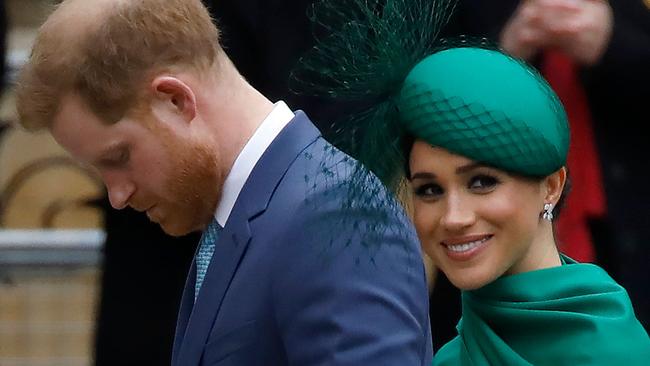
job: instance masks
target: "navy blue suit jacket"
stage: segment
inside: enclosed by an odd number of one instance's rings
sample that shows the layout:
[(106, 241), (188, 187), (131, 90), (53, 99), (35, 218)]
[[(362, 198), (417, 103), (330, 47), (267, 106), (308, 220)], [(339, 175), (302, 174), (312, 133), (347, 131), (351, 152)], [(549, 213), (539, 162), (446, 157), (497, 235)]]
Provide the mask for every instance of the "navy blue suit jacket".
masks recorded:
[(353, 183), (356, 162), (327, 143), (303, 112), (299, 111), (272, 143), (257, 163), (242, 190), (220, 237), (198, 298), (194, 304), (195, 265), (191, 267), (182, 300), (172, 355), (172, 366), (323, 365), (374, 365), (430, 365), (432, 358), (426, 280), (418, 241), (412, 225), (403, 211), (374, 176), (366, 176), (361, 199), (351, 202), (349, 191), (358, 185)]

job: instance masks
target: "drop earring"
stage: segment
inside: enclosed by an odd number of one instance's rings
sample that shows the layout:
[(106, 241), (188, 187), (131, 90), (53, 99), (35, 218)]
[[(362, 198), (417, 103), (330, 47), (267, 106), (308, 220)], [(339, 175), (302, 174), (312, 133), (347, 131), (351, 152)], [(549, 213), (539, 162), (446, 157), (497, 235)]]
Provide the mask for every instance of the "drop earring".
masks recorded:
[(544, 210), (542, 216), (542, 218), (550, 222), (552, 222), (553, 218), (554, 218), (553, 213), (553, 204), (549, 203), (545, 203), (544, 206)]

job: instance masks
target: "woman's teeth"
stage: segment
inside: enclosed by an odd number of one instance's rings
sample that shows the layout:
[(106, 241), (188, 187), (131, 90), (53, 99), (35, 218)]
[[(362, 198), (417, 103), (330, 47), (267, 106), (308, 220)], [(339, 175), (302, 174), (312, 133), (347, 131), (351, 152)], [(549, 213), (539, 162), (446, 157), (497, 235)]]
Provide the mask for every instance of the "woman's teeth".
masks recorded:
[(473, 249), (477, 247), (481, 244), (489, 239), (489, 237), (487, 237), (480, 240), (470, 242), (462, 244), (452, 245), (447, 245), (447, 248), (452, 251), (457, 252), (464, 252)]

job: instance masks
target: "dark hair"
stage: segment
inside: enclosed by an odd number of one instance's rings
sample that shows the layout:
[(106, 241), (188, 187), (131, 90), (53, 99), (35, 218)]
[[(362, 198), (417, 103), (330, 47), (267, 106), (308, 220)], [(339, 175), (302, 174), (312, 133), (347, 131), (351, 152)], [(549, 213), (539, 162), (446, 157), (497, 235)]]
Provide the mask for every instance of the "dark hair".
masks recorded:
[(556, 205), (553, 210), (554, 217), (558, 217), (565, 205), (566, 205), (567, 197), (570, 193), (572, 188), (572, 181), (568, 169), (565, 165), (567, 172), (565, 184), (559, 199)]

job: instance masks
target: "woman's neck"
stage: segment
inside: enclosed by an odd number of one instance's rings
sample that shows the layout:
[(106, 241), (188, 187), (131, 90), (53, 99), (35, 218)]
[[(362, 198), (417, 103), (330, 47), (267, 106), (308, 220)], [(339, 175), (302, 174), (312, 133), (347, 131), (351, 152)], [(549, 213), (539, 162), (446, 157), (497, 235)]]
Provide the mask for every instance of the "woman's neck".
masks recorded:
[(562, 264), (553, 233), (552, 223), (544, 221), (541, 225), (540, 229), (541, 233), (534, 240), (528, 250), (521, 259), (506, 272), (507, 275), (515, 274), (549, 268), (559, 266)]

